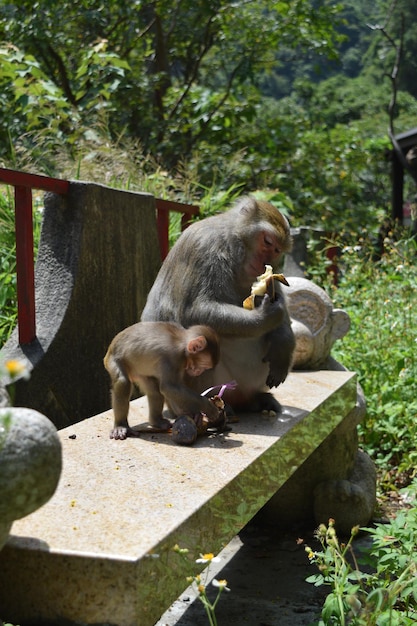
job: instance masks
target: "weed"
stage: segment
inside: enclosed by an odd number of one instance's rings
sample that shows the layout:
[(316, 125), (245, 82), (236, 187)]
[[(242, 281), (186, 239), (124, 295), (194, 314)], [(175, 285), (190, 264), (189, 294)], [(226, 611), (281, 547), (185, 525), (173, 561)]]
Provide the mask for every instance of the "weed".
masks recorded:
[(333, 288), (331, 294), (334, 304), (343, 308), (349, 313), (351, 320), (351, 330), (334, 348), (333, 355), (347, 368), (357, 372), (367, 400), (367, 416), (359, 428), (361, 444), (375, 461), (379, 470), (381, 482), (387, 489), (391, 488), (395, 476), (402, 476), (408, 483), (414, 474), (417, 463), (417, 455), (415, 443), (417, 439), (417, 402), (415, 394), (415, 382), (417, 375), (416, 345), (417, 341), (417, 311), (414, 305), (417, 283), (415, 272), (415, 261), (417, 254), (417, 242), (410, 237), (397, 241), (386, 239), (381, 259), (374, 260), (375, 251), (363, 241), (360, 247), (345, 248), (341, 260), (341, 274), (338, 288)]
[[(417, 540), (417, 508), (414, 507), (400, 512), (397, 517), (388, 524), (376, 524), (375, 528), (362, 529), (372, 537), (372, 546), (364, 552), (361, 559), (357, 559), (353, 549), (353, 540), (360, 528), (355, 527), (347, 544), (339, 542), (334, 527), (334, 521), (330, 519), (327, 528), (323, 523), (318, 529), (316, 535), (323, 549), (315, 552), (309, 546), (305, 548), (310, 561), (317, 566), (319, 573), (309, 577), (307, 581), (317, 586), (326, 585), (331, 588), (322, 608), (321, 619), (317, 626), (399, 626), (410, 626), (417, 621), (417, 559), (415, 555), (415, 544)], [(371, 573), (361, 572), (358, 563), (364, 564), (371, 568)]]
[[(217, 594), (214, 601), (212, 603), (207, 594), (207, 582), (209, 579), (209, 569), (210, 563), (219, 561), (220, 559), (210, 552), (206, 554), (201, 554), (200, 558), (196, 559), (196, 563), (203, 564), (208, 564), (203, 576), (199, 574), (187, 577), (187, 582), (193, 586), (198, 598), (204, 606), (210, 626), (217, 626), (217, 620), (215, 612), (218, 602), (223, 591), (230, 591), (225, 580), (218, 580), (214, 578), (211, 583), (217, 590)], [(188, 549), (180, 547), (177, 545), (172, 549), (183, 558), (187, 559)]]

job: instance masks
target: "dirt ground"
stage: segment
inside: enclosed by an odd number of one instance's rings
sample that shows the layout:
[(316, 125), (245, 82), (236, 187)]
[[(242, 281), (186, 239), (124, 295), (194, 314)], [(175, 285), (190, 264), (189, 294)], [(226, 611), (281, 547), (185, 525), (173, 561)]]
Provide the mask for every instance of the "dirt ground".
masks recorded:
[[(324, 599), (327, 594), (326, 590), (307, 583), (305, 579), (317, 571), (310, 563), (305, 552), (304, 543), (319, 549), (313, 536), (314, 528), (282, 533), (263, 526), (258, 526), (252, 522), (219, 555), (222, 560), (220, 564), (212, 564), (209, 570), (219, 580), (226, 579), (230, 592), (224, 591), (216, 608), (216, 615), (219, 626), (234, 626), (247, 624), (251, 626), (308, 626), (318, 619)], [(207, 626), (208, 622), (203, 605), (189, 587), (161, 618), (155, 626)], [(216, 590), (209, 584), (210, 594), (214, 600)]]

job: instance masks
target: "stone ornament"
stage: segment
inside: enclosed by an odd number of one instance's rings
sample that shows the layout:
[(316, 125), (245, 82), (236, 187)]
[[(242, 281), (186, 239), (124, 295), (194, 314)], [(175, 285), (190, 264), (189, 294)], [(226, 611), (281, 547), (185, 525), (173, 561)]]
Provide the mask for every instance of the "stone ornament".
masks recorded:
[(3, 546), (14, 520), (27, 516), (47, 502), (55, 492), (61, 472), (62, 464), (61, 444), (55, 427), (48, 418), (36, 411), (28, 408), (6, 407), (0, 409), (0, 550)]
[(332, 347), (335, 341), (343, 337), (348, 331), (350, 327), (350, 319), (348, 314), (342, 309), (333, 308), (333, 303), (325, 291), (308, 279), (300, 277), (288, 277), (289, 286), (285, 290), (285, 294), (293, 331), (296, 337), (296, 345), (293, 365), (293, 369), (329, 369), (328, 361)]

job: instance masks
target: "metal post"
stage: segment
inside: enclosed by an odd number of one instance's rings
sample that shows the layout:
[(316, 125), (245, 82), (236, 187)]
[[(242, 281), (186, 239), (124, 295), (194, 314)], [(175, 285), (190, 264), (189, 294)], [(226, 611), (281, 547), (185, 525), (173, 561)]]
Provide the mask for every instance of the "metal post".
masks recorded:
[(29, 344), (35, 339), (36, 333), (35, 308), (35, 296), (33, 250), (33, 226), (32, 203), (32, 192), (29, 187), (15, 186), (15, 217), (16, 251), (17, 289), (18, 312), (19, 344)]
[(169, 249), (169, 211), (162, 208), (157, 208), (157, 226), (159, 243), (161, 255), (161, 260), (164, 260), (168, 253)]
[(403, 167), (395, 151), (392, 151), (392, 217), (394, 221), (398, 221), (401, 225), (403, 222), (403, 197), (404, 175)]

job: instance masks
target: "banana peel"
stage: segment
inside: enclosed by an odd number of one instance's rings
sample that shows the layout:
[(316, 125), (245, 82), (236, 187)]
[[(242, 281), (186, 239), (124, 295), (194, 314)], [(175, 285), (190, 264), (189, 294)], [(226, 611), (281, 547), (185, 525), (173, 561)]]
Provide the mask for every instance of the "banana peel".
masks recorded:
[(243, 307), (248, 310), (251, 310), (260, 304), (265, 294), (268, 294), (271, 300), (274, 301), (276, 296), (275, 289), (275, 280), (277, 280), (288, 287), (290, 285), (282, 273), (276, 274), (273, 273), (272, 266), (266, 264), (264, 274), (258, 276), (257, 281), (252, 286), (251, 291), (251, 295), (246, 298), (243, 302)]

